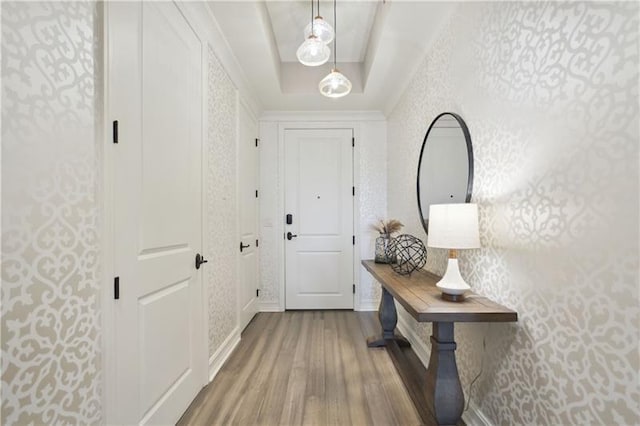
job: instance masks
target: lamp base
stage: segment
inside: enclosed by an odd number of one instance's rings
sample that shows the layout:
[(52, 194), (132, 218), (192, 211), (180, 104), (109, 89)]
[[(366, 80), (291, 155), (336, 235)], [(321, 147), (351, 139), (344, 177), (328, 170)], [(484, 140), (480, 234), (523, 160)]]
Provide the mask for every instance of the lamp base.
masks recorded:
[(449, 258), (446, 272), (445, 273), (441, 280), (436, 283), (437, 288), (442, 291), (442, 297), (444, 300), (455, 301), (457, 302), (462, 301), (464, 292), (470, 290), (470, 286), (465, 282), (460, 273), (458, 265), (458, 260), (454, 258)]
[(464, 301), (465, 297), (464, 294), (459, 294), (455, 295), (453, 294), (441, 293), (441, 298), (446, 301), (453, 302), (460, 302)]

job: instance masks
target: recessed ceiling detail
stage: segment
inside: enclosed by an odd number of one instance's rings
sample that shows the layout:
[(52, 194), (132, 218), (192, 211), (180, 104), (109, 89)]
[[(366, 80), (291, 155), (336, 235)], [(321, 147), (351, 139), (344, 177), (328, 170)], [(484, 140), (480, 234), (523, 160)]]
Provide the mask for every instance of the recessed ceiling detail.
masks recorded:
[[(318, 92), (318, 82), (330, 72), (333, 65), (333, 44), (328, 44), (332, 54), (327, 64), (315, 67), (305, 67), (298, 62), (296, 51), (304, 40), (304, 28), (311, 20), (311, 1), (286, 0), (288, 1), (212, 1), (208, 3), (215, 20), (212, 24), (220, 29), (247, 81), (265, 110), (296, 111), (331, 110), (375, 110), (389, 113), (406, 88), (442, 25), (447, 22), (456, 4), (447, 2), (401, 1), (337, 0), (338, 39), (337, 66), (351, 81), (354, 86), (349, 96), (337, 99), (326, 98)], [(319, 14), (333, 26), (333, 1), (321, 0)]]

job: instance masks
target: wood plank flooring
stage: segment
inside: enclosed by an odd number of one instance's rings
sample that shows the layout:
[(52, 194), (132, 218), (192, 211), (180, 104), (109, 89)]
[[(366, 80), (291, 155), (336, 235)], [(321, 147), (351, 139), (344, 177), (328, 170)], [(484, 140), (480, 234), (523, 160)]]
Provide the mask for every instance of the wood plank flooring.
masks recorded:
[(344, 311), (289, 311), (282, 313), (261, 313), (256, 316), (243, 333), (241, 342), (213, 381), (202, 390), (180, 420), (178, 425), (421, 425), (420, 418), (385, 348), (368, 349), (365, 342), (366, 337), (380, 331), (376, 313)]

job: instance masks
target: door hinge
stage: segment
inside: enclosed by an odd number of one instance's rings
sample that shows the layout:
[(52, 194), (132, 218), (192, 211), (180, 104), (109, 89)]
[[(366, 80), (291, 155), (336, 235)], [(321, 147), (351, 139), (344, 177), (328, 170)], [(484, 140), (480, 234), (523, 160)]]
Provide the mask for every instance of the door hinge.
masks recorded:
[(352, 147), (355, 147), (355, 137), (352, 137)]
[(355, 245), (356, 238), (354, 234), (352, 237), (352, 244)]
[(257, 138), (255, 138), (255, 147), (258, 147), (259, 143), (259, 139)]
[(260, 289), (256, 289), (256, 297), (260, 297), (259, 296)]
[(258, 246), (259, 248), (259, 241), (260, 240), (256, 239), (256, 244), (255, 242), (257, 248)]
[(353, 290), (353, 294), (355, 294), (356, 290), (355, 284), (354, 283), (352, 288)]
[(355, 186), (352, 186), (352, 196), (355, 196)]
[(258, 198), (258, 190), (255, 190), (255, 197)]
[(113, 122), (112, 129), (113, 143), (116, 144), (117, 144), (119, 140), (118, 131), (118, 120), (114, 120)]
[(114, 299), (117, 300), (120, 298), (119, 291), (119, 277), (115, 277), (114, 280)]

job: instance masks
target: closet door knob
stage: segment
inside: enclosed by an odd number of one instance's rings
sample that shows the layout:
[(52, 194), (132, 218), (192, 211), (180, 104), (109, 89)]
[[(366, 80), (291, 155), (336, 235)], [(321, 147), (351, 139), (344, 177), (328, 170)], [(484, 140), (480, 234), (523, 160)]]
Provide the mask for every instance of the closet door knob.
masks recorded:
[(205, 258), (198, 253), (197, 252), (195, 259), (195, 265), (196, 269), (199, 269), (201, 265), (208, 262)]

